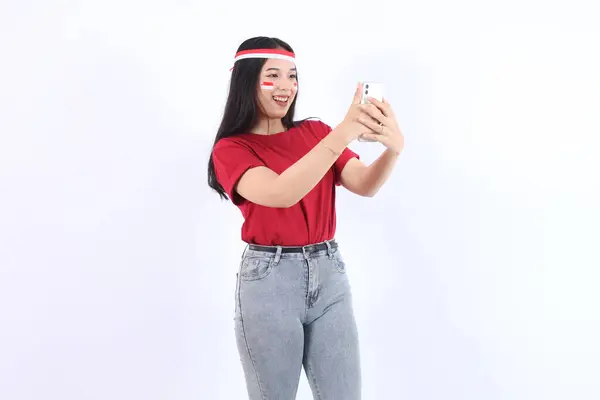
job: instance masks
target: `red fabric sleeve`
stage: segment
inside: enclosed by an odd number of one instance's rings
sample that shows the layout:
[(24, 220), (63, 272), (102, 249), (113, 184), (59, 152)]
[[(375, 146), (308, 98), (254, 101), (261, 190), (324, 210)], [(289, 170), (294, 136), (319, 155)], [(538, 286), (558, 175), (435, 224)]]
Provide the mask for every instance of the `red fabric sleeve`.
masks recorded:
[[(339, 186), (341, 185), (341, 174), (344, 168), (347, 163), (351, 158), (355, 158), (360, 159), (360, 156), (349, 148), (347, 146), (338, 158), (334, 164), (335, 180), (336, 185)], [(320, 133), (322, 138), (326, 137), (332, 130), (330, 126), (320, 121), (316, 121), (320, 126), (321, 131)]]
[(261, 160), (249, 146), (237, 140), (229, 138), (225, 138), (218, 141), (213, 148), (212, 157), (218, 182), (219, 182), (233, 203), (238, 204), (244, 200), (235, 192), (235, 188), (239, 180), (246, 171), (254, 167), (265, 166), (264, 162)]

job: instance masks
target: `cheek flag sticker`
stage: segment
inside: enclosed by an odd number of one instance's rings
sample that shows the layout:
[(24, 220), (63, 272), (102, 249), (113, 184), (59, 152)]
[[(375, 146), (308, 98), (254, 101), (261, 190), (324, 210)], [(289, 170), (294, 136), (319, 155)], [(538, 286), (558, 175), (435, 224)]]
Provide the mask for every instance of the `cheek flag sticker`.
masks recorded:
[[(261, 89), (266, 90), (273, 90), (274, 88), (274, 83), (265, 81), (266, 82), (261, 82), (261, 86), (260, 84)], [(293, 87), (296, 91), (297, 87), (297, 82), (294, 82), (293, 85)]]

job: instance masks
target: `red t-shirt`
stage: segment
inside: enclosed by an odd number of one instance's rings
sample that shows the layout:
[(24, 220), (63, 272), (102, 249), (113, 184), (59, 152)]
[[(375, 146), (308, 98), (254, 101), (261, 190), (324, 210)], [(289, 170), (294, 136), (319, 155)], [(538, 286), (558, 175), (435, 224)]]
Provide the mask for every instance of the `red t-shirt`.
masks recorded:
[(271, 135), (262, 135), (246, 133), (219, 140), (214, 147), (212, 155), (217, 179), (233, 202), (241, 211), (244, 218), (242, 229), (242, 240), (247, 243), (262, 245), (302, 246), (334, 239), (336, 224), (335, 201), (336, 185), (340, 184), (341, 172), (348, 161), (353, 157), (360, 157), (347, 147), (329, 171), (324, 176), (320, 182), (298, 203), (288, 208), (273, 208), (255, 204), (234, 193), (233, 189), (240, 178), (248, 169), (259, 166), (266, 166), (279, 175), (300, 159), (329, 134), (332, 128), (320, 121), (307, 120), (287, 131)]

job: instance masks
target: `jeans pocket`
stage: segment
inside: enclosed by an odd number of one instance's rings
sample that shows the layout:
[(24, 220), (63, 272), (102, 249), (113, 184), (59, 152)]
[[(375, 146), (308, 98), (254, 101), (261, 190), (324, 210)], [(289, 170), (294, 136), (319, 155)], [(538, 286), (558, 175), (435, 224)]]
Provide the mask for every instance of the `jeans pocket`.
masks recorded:
[(333, 259), (333, 261), (337, 271), (341, 273), (346, 273), (346, 265), (343, 257), (339, 249), (334, 252)]
[(268, 257), (249, 256), (242, 261), (242, 265), (240, 271), (241, 280), (248, 281), (258, 280), (263, 279), (269, 275), (273, 268), (274, 258)]

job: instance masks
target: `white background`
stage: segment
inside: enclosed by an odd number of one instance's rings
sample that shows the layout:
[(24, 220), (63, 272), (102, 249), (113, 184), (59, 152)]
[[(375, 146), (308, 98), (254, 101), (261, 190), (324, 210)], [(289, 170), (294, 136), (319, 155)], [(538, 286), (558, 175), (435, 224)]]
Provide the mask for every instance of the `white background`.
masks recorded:
[[(361, 337), (365, 399), (556, 400), (600, 398), (599, 190), (600, 106), (600, 32), (592, 9), (572, 2), (404, 2), (216, 2), (212, 11), (201, 1), (2, 1), (0, 23), (0, 398), (7, 400), (174, 400), (247, 398), (233, 332), (235, 274), (244, 245), (240, 239), (240, 211), (207, 189), (206, 162), (223, 109), (233, 55), (241, 41), (255, 35), (277, 36), (290, 43), (297, 53), (301, 87), (297, 117), (318, 116), (333, 127), (342, 120), (358, 80), (382, 80), (406, 137), (406, 149), (388, 183), (374, 199), (362, 199), (340, 190), (338, 236), (347, 260)], [(378, 144), (358, 143), (351, 145), (369, 163), (383, 150)], [(312, 398), (303, 375), (297, 399)]]

